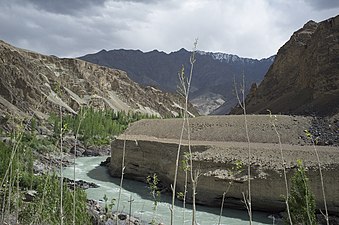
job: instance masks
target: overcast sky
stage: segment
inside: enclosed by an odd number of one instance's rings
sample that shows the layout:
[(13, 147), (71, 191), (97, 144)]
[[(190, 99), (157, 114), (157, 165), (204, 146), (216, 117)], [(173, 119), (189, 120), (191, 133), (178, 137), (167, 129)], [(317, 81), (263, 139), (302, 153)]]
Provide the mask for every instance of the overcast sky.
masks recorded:
[(242, 57), (261, 58), (268, 57), (276, 53), (281, 46), (288, 40), (292, 33), (301, 27), (309, 20), (321, 21), (339, 14), (339, 0), (334, 0), (0, 0), (0, 38), (13, 45), (46, 54), (62, 57), (74, 57), (96, 52), (102, 49), (139, 49), (143, 51), (150, 51), (154, 49), (167, 52), (177, 51), (181, 48), (191, 49), (195, 38), (199, 38), (198, 49), (203, 51), (222, 52), (238, 55)]

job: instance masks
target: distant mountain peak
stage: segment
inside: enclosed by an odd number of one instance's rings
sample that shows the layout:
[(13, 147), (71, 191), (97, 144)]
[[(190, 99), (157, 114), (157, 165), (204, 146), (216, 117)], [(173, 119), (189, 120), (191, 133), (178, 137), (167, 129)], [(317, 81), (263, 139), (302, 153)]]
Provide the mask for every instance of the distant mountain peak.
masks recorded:
[[(274, 57), (270, 57), (262, 60), (243, 58), (230, 54), (217, 52), (217, 53), (198, 51), (196, 56), (198, 60), (194, 66), (194, 73), (192, 81), (190, 99), (202, 114), (208, 114), (223, 105), (223, 110), (219, 110), (218, 113), (225, 114), (230, 108), (234, 106), (236, 99), (233, 93), (233, 81), (234, 77), (240, 77), (245, 71), (246, 75), (246, 82), (259, 84), (273, 61)], [(164, 91), (176, 92), (178, 85), (178, 71), (184, 66), (186, 73), (190, 67), (189, 59), (191, 51), (182, 48), (177, 51), (169, 53), (159, 52), (157, 49), (150, 52), (143, 52), (128, 50), (112, 50), (105, 54), (91, 54), (79, 58), (84, 60), (102, 65), (127, 71), (130, 77), (135, 81), (146, 86), (149, 85), (157, 87)]]
[(184, 48), (182, 48), (178, 50), (170, 53), (171, 54), (180, 53), (180, 54), (184, 53), (188, 53), (189, 51)]

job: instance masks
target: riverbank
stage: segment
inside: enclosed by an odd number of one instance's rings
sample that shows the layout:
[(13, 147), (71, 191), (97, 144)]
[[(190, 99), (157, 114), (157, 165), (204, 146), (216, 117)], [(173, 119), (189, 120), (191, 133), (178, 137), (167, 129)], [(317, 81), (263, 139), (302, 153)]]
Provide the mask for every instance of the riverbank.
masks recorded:
[[(196, 199), (198, 204), (208, 205), (216, 207), (220, 205), (223, 192), (229, 188), (227, 193), (228, 201), (225, 202), (225, 206), (235, 208), (244, 208), (243, 199), (243, 193), (247, 193), (248, 142), (247, 144), (243, 116), (209, 116), (190, 119), (191, 133), (191, 145), (193, 160), (193, 168), (198, 168), (200, 172), (197, 189)], [(148, 175), (155, 173), (167, 188), (173, 183), (176, 157), (182, 120), (178, 119), (170, 119), (168, 120), (143, 120), (132, 124), (127, 131), (112, 142), (112, 150), (110, 168), (110, 173), (114, 176), (120, 177), (121, 171), (122, 150), (126, 139), (125, 165), (124, 177), (142, 181)], [(286, 192), (282, 173), (283, 166), (278, 137), (272, 126), (271, 118), (267, 115), (255, 116), (250, 114), (247, 118), (249, 131), (251, 154), (251, 177), (252, 207), (256, 210), (279, 213), (286, 207), (282, 197)], [(308, 171), (312, 192), (315, 194), (318, 208), (323, 208), (321, 184), (319, 176), (317, 157), (305, 131), (313, 127), (313, 118), (292, 116), (277, 116), (273, 118), (281, 139), (283, 152), (289, 181), (296, 168), (297, 159), (301, 159)], [(323, 172), (328, 208), (331, 214), (338, 215), (339, 211), (339, 179), (336, 172), (339, 168), (339, 152), (337, 146), (316, 146), (319, 154)], [(185, 180), (185, 172), (179, 168), (177, 192), (183, 191)], [(181, 150), (180, 161), (184, 159), (183, 153), (188, 151), (188, 145), (185, 139)], [(236, 167), (237, 162), (241, 162), (243, 167), (242, 171), (229, 171)], [(192, 190), (189, 184), (188, 190)], [(236, 176), (232, 176), (235, 172)]]
[[(159, 223), (161, 222), (168, 225), (170, 220), (170, 213), (169, 208), (171, 204), (171, 195), (167, 193), (162, 193), (159, 200), (156, 213), (153, 212), (153, 201), (147, 185), (143, 182), (139, 182), (127, 179), (124, 178), (119, 209), (128, 214), (130, 205), (129, 201), (131, 196), (134, 201), (132, 203), (132, 215), (137, 218), (143, 221), (151, 221), (154, 215)], [(92, 189), (87, 189), (86, 192), (89, 199), (93, 199), (103, 205), (104, 205), (104, 195), (108, 196), (108, 202), (110, 202), (112, 198), (118, 198), (120, 186), (120, 179), (111, 177), (108, 173), (107, 168), (98, 165), (107, 158), (105, 157), (84, 157), (80, 158), (77, 158), (76, 168), (77, 174), (77, 178), (98, 184), (101, 187)], [(218, 224), (220, 208), (210, 207), (199, 205), (197, 207), (197, 216), (199, 224), (206, 225), (214, 225)], [(222, 224), (242, 225), (248, 223), (248, 216), (246, 211), (243, 207), (241, 210), (236, 210), (225, 208), (221, 219)], [(176, 213), (175, 224), (182, 224), (186, 225), (191, 224), (192, 210), (192, 206), (187, 204), (186, 209), (182, 209), (182, 201), (176, 201), (175, 210)], [(272, 224), (272, 218), (268, 218), (271, 214), (268, 213), (254, 212), (254, 220), (253, 224), (257, 225)], [(64, 173), (65, 176), (73, 176), (73, 167), (67, 167)], [(113, 207), (113, 211), (117, 211), (117, 199)]]

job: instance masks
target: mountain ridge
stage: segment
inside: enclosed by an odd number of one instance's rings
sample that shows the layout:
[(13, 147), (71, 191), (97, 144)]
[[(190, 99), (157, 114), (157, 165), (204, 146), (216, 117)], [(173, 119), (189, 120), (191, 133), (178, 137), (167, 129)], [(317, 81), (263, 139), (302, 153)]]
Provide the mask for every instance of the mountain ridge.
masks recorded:
[[(180, 96), (166, 93), (152, 87), (142, 87), (136, 83), (130, 80), (126, 72), (97, 65), (77, 59), (63, 58), (59, 58), (55, 56), (47, 56), (28, 50), (17, 48), (3, 41), (0, 41), (0, 77), (0, 111), (3, 117), (9, 118), (18, 115), (25, 118), (33, 112), (38, 118), (47, 118), (49, 113), (58, 111), (60, 105), (64, 111), (74, 114), (83, 106), (91, 106), (98, 109), (110, 108), (116, 111), (132, 111), (156, 115), (161, 117), (174, 116), (178, 116), (182, 110), (184, 101)], [(198, 114), (190, 105), (189, 109), (192, 114)]]
[[(261, 61), (269, 59), (273, 61), (276, 54), (273, 55), (268, 57), (258, 58), (245, 57), (239, 56), (235, 54), (231, 54), (223, 52), (214, 52), (201, 50), (197, 50), (196, 53), (202, 55), (206, 55), (211, 56), (215, 59), (220, 60), (228, 59), (229, 57), (232, 58), (232, 61), (236, 61), (235, 59), (242, 61)], [(192, 53), (192, 51), (182, 48), (176, 51), (172, 51), (168, 53), (164, 51), (158, 49), (154, 49), (149, 51), (143, 51), (139, 49), (131, 49), (117, 48), (119, 49), (114, 49), (110, 50), (102, 49), (95, 53), (85, 54), (88, 55), (95, 55), (99, 53), (106, 53), (118, 51), (134, 52), (138, 52), (146, 54), (154, 52), (160, 53), (168, 55), (180, 52), (187, 52)], [(83, 56), (79, 56), (78, 58), (85, 57)]]
[[(230, 54), (210, 53), (201, 51), (197, 51), (193, 74), (190, 97), (191, 102), (196, 106), (201, 114), (209, 114), (221, 106), (226, 105), (220, 114), (226, 114), (232, 106), (236, 104), (236, 99), (233, 93), (233, 82), (234, 78), (240, 78), (244, 72), (249, 83), (260, 83), (264, 75), (272, 63), (274, 56), (259, 60), (247, 58), (243, 58)], [(189, 59), (192, 52), (182, 48), (177, 51), (169, 53), (167, 53), (156, 50), (145, 52), (138, 50), (126, 50), (122, 49), (116, 50), (102, 50), (96, 53), (86, 55), (78, 58), (86, 61), (105, 66), (125, 70), (130, 75), (131, 79), (143, 85), (152, 85), (169, 92), (176, 92), (178, 84), (178, 78), (177, 74), (183, 65), (187, 72), (190, 67)]]

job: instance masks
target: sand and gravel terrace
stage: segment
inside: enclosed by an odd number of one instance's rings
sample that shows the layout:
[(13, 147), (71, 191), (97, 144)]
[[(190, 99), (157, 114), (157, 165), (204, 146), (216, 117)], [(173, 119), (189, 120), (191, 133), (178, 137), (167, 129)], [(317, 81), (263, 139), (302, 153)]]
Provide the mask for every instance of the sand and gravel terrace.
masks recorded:
[[(299, 159), (303, 160), (305, 166), (317, 166), (317, 159), (314, 148), (310, 140), (307, 139), (304, 131), (309, 129), (312, 123), (312, 118), (308, 117), (279, 115), (271, 117), (268, 115), (247, 115), (247, 124), (249, 132), (250, 145), (248, 145), (245, 129), (244, 115), (231, 115), (229, 116), (210, 116), (198, 117), (189, 119), (191, 142), (191, 146), (206, 146), (205, 151), (195, 154), (195, 158), (200, 161), (201, 160), (217, 162), (222, 162), (236, 160), (240, 160), (244, 162), (248, 162), (248, 146), (250, 146), (251, 156), (251, 164), (274, 169), (279, 169), (282, 167), (281, 154), (282, 152), (288, 168), (296, 165), (296, 160)], [(122, 135), (117, 139), (138, 140), (167, 143), (179, 143), (183, 120), (181, 119), (160, 119), (158, 120), (142, 120), (135, 123)], [(339, 148), (331, 146), (316, 146), (322, 166), (329, 167), (339, 163)], [(183, 144), (187, 146), (187, 128), (185, 128)], [(280, 146), (278, 136), (272, 124), (274, 123), (279, 134), (282, 143)]]

